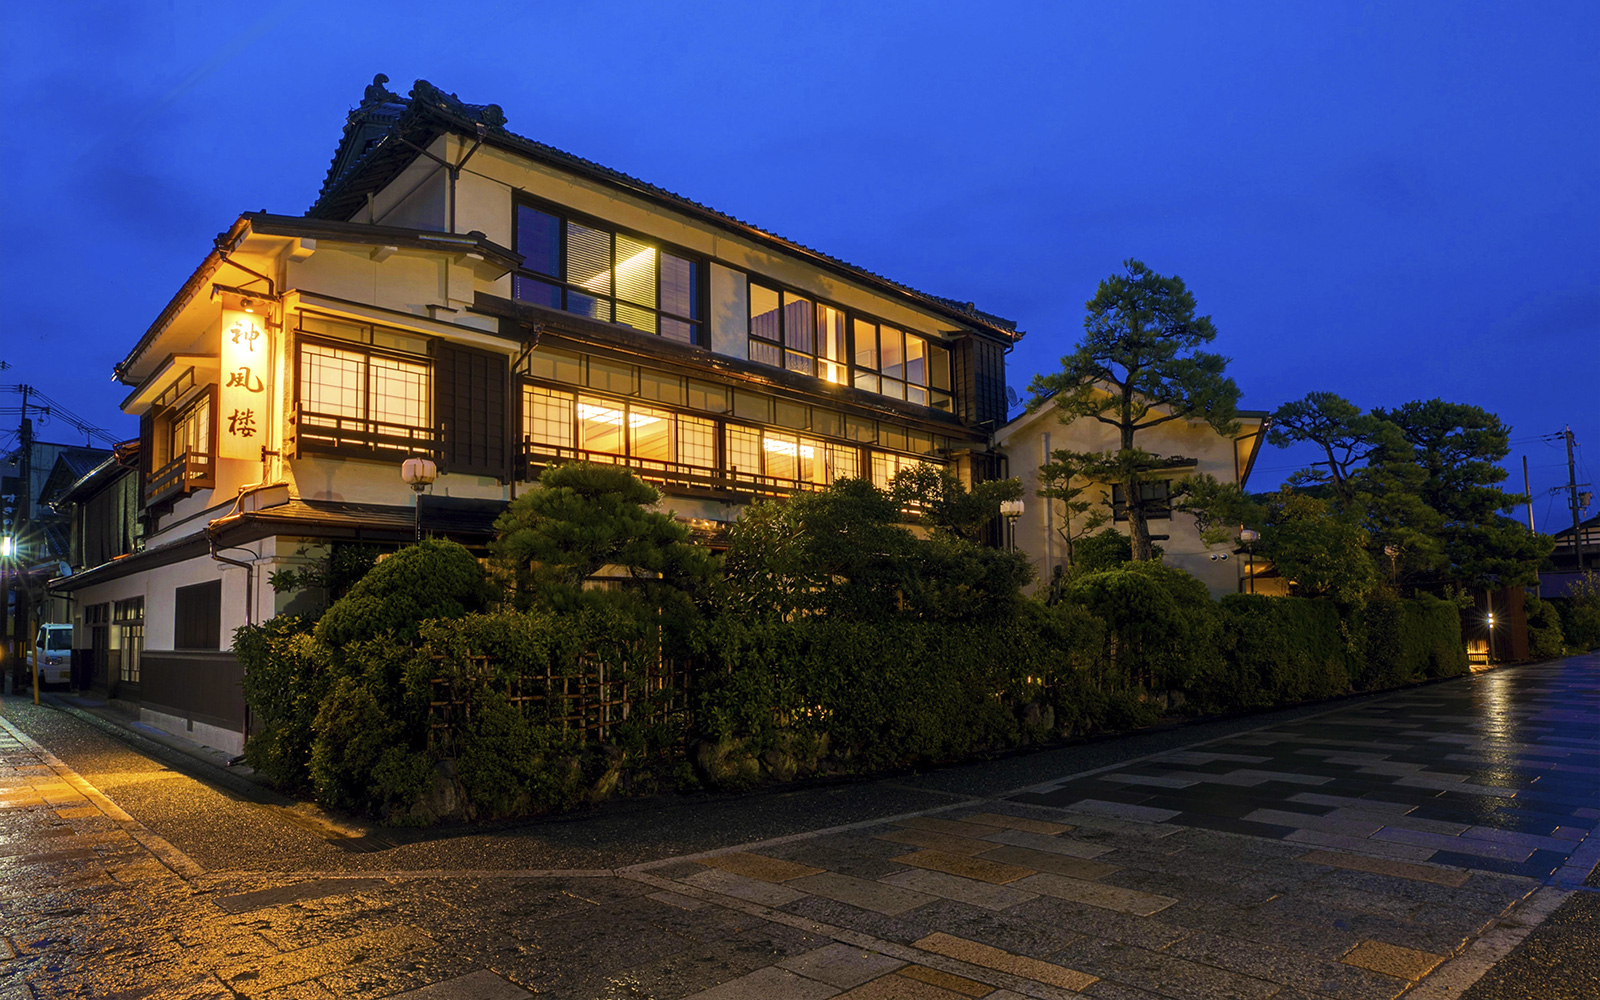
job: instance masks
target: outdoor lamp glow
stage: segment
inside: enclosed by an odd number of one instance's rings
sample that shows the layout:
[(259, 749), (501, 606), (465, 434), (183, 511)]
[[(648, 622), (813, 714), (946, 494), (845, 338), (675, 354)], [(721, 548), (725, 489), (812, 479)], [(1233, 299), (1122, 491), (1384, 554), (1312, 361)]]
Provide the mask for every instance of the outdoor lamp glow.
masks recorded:
[(430, 459), (422, 457), (413, 457), (405, 460), (402, 465), (401, 478), (414, 489), (418, 491), (434, 482), (438, 476), (436, 463)]
[(1260, 539), (1260, 533), (1254, 530), (1246, 528), (1240, 531), (1238, 538), (1240, 542), (1247, 545), (1252, 544)]
[(0, 536), (0, 558), (10, 558), (16, 555), (16, 539), (11, 536)]
[(1009, 519), (1014, 519), (1020, 517), (1024, 510), (1024, 502), (1021, 500), (1007, 500), (1000, 503), (1000, 513), (1005, 517)]
[(415, 495), (414, 510), (414, 541), (421, 542), (420, 516), (420, 498), (423, 490), (437, 479), (438, 473), (436, 462), (424, 457), (410, 457), (403, 462), (401, 470), (401, 479), (412, 487)]

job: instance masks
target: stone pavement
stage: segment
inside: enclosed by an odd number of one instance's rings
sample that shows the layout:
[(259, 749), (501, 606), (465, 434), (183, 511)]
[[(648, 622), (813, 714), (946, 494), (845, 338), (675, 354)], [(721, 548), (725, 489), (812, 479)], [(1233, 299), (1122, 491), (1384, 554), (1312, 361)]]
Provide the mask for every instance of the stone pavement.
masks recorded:
[[(6, 718), (0, 720), (0, 1000), (40, 997), (493, 1000), (530, 996), (801, 1000), (805, 998), (1222, 998), (1456, 998), (1582, 884), (1600, 856), (1600, 657), (1585, 657), (1410, 690), (1103, 769), (919, 811), (708, 852), (593, 870), (264, 871), (203, 869), (115, 805), (116, 787), (97, 789)], [(263, 810), (259, 836), (273, 837), (275, 818)]]

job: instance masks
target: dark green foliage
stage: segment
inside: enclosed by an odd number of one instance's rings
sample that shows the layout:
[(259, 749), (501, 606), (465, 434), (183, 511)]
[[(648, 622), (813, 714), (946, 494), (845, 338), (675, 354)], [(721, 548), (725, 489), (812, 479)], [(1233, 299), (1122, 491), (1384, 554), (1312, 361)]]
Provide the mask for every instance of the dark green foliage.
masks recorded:
[(1115, 528), (1108, 527), (1096, 534), (1084, 538), (1079, 542), (1074, 568), (1081, 573), (1094, 573), (1118, 568), (1132, 560), (1132, 547), (1128, 536)]
[(919, 508), (924, 523), (935, 531), (973, 542), (980, 541), (985, 531), (1000, 515), (1000, 506), (1003, 501), (1020, 499), (1023, 494), (1022, 483), (1016, 479), (995, 480), (976, 484), (969, 490), (959, 479), (943, 468), (924, 463), (895, 475), (890, 491), (898, 506)]
[(1118, 450), (1102, 453), (1065, 454), (1070, 460), (1083, 462), (1082, 473), (1088, 480), (1124, 485), (1134, 559), (1141, 561), (1153, 559), (1147, 525), (1147, 504), (1137, 486), (1171, 464), (1171, 460), (1138, 448), (1138, 434), (1172, 420), (1204, 421), (1221, 433), (1233, 433), (1239, 389), (1224, 373), (1228, 359), (1201, 349), (1217, 336), (1209, 317), (1196, 315), (1196, 301), (1180, 278), (1157, 275), (1138, 260), (1124, 261), (1125, 271), (1102, 280), (1093, 299), (1086, 304), (1085, 336), (1074, 352), (1061, 358), (1061, 372), (1036, 376), (1030, 384), (1031, 406), (1053, 405), (1065, 424), (1081, 418), (1096, 420), (1118, 431)]
[(251, 709), (256, 732), (247, 742), (244, 755), (247, 763), (278, 787), (296, 791), (310, 784), (309, 762), (314, 721), (331, 679), (324, 657), (309, 632), (310, 624), (299, 617), (283, 615), (261, 624), (239, 627), (234, 636), (234, 653), (244, 670), (243, 693)]
[(686, 608), (680, 597), (697, 593), (713, 575), (710, 556), (703, 548), (690, 544), (688, 530), (667, 514), (649, 509), (661, 498), (655, 489), (620, 467), (579, 462), (553, 466), (543, 473), (539, 487), (519, 496), (496, 522), (498, 537), (490, 547), (519, 607), (571, 608), (599, 598), (584, 583), (607, 566), (623, 570), (634, 584), (634, 592), (648, 591), (654, 604), (671, 599)]
[[(893, 496), (860, 479), (751, 509), (731, 531), (723, 578), (711, 580), (712, 560), (689, 547), (678, 526), (641, 506), (655, 494), (631, 487), (612, 469), (579, 468), (547, 479), (548, 497), (512, 508), (496, 556), (518, 599), (496, 603), (472, 554), (447, 542), (408, 547), (373, 568), (316, 625), (287, 618), (240, 630), (235, 640), (259, 730), (246, 753), (259, 770), (287, 788), (310, 786), (323, 804), (402, 824), (522, 816), (594, 802), (616, 793), (680, 788), (698, 782), (728, 789), (822, 772), (863, 773), (936, 762), (1083, 733), (1148, 725), (1165, 713), (1251, 709), (1368, 688), (1451, 674), (1466, 668), (1454, 605), (1382, 596), (1368, 602), (1232, 597), (1216, 604), (1198, 580), (1154, 562), (1129, 562), (1128, 537), (1113, 529), (1079, 542), (1079, 562), (1050, 605), (1020, 595), (1030, 571), (1021, 556), (977, 546), (946, 525), (922, 539), (898, 522), (903, 509)], [(603, 742), (592, 726), (602, 708), (575, 693), (605, 687), (612, 699), (627, 690), (630, 716), (612, 715)], [(693, 650), (692, 687), (679, 691), (662, 666)], [(581, 575), (603, 566), (624, 567), (629, 579), (602, 591)]]
[(1359, 638), (1362, 657), (1354, 680), (1356, 688), (1367, 690), (1391, 688), (1424, 679), (1456, 676), (1467, 672), (1468, 664), (1461, 632), (1459, 610), (1455, 604), (1426, 594), (1405, 601), (1385, 592), (1378, 592), (1361, 607), (1354, 617), (1354, 633)]
[(1120, 568), (1081, 576), (1069, 583), (1063, 600), (1078, 605), (1105, 623), (1106, 635), (1091, 672), (1099, 687), (1108, 690), (1135, 688), (1157, 693), (1188, 688), (1196, 678), (1214, 673), (1220, 668), (1216, 611), (1205, 585), (1191, 575), (1154, 563), (1129, 563)]
[(1346, 691), (1350, 682), (1338, 611), (1333, 602), (1292, 597), (1282, 598), (1236, 594), (1223, 597), (1219, 604), (1225, 670), (1208, 689), (1196, 691), (1194, 700), (1215, 710), (1253, 709), (1331, 697)]
[(1600, 645), (1600, 574), (1590, 570), (1570, 586), (1567, 597), (1551, 601), (1557, 608), (1560, 614), (1562, 631), (1567, 645), (1576, 651), (1587, 651)]
[[(307, 604), (312, 617), (317, 617), (333, 602), (344, 596), (377, 562), (379, 551), (375, 545), (335, 541), (328, 545), (321, 556), (297, 568), (279, 570), (269, 575), (269, 584), (275, 593), (307, 592), (304, 598), (297, 598), (295, 604)], [(298, 554), (304, 557), (308, 549), (302, 548)]]
[(1524, 605), (1529, 635), (1530, 655), (1533, 660), (1545, 660), (1561, 656), (1566, 649), (1559, 611), (1553, 603), (1529, 597)]
[(337, 650), (352, 642), (387, 634), (403, 645), (415, 641), (421, 621), (436, 618), (455, 618), (487, 608), (491, 595), (485, 575), (476, 558), (465, 547), (450, 541), (427, 540), (404, 548), (379, 563), (327, 610), (315, 628), (318, 640)]

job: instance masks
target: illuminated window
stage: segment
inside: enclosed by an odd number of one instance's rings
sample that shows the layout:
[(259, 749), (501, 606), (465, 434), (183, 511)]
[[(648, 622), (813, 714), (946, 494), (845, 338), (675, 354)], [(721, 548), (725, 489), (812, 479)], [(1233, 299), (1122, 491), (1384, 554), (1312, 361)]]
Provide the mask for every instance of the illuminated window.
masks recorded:
[(920, 335), (892, 326), (857, 318), (852, 323), (855, 368), (854, 383), (857, 388), (949, 412), (952, 410), (950, 356), (948, 349)]
[(573, 447), (574, 431), (575, 398), (573, 394), (554, 391), (534, 386), (524, 386), (523, 433), (533, 445), (566, 449)]
[(883, 489), (889, 488), (894, 477), (903, 471), (915, 468), (920, 464), (926, 464), (942, 467), (943, 463), (930, 461), (926, 459), (908, 455), (874, 451), (871, 455), (871, 476), (873, 484)]
[(523, 269), (513, 277), (513, 295), (516, 299), (628, 326), (686, 344), (703, 344), (703, 264), (634, 236), (523, 204), (517, 207), (515, 243), (524, 260)]
[(421, 428), (431, 425), (431, 369), (427, 363), (362, 351), (303, 341), (300, 347), (300, 398), (303, 409), (302, 418), (315, 423), (317, 417), (351, 418), (407, 428)]
[(754, 361), (812, 376), (842, 385), (847, 377), (845, 346), (845, 314), (839, 308), (790, 291), (781, 291), (753, 283), (749, 287), (750, 323), (749, 357)]
[(136, 597), (115, 602), (114, 611), (115, 634), (118, 644), (120, 664), (119, 675), (121, 682), (135, 684), (140, 683), (142, 653), (144, 641), (144, 597)]
[(173, 420), (170, 429), (168, 461), (174, 460), (188, 453), (200, 457), (209, 456), (212, 450), (211, 425), (211, 400), (209, 396), (203, 396)]

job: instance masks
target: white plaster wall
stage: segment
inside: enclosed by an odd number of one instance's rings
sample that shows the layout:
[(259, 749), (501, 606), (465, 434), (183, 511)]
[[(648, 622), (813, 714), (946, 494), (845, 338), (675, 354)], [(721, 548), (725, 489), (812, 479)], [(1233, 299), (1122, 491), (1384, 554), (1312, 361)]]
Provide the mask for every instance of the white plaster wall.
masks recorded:
[[(1035, 591), (1046, 587), (1055, 566), (1065, 564), (1065, 543), (1059, 533), (1061, 504), (1038, 496), (1038, 470), (1049, 450), (1098, 451), (1113, 450), (1121, 446), (1115, 429), (1088, 418), (1062, 425), (1052, 410), (1046, 409), (1020, 418), (996, 433), (996, 445), (1008, 455), (1011, 474), (1023, 482), (1025, 508), (1015, 527), (1015, 545), (1029, 556), (1036, 573)], [(1170, 519), (1149, 521), (1149, 532), (1171, 536), (1155, 543), (1163, 548), (1165, 564), (1188, 572), (1205, 582), (1213, 596), (1237, 592), (1242, 575), (1238, 557), (1219, 558), (1232, 549), (1225, 544), (1208, 549), (1202, 541), (1192, 516), (1175, 511)], [(1208, 425), (1178, 420), (1141, 433), (1136, 440), (1139, 447), (1160, 455), (1180, 455), (1196, 460), (1196, 468), (1176, 470), (1173, 479), (1192, 473), (1208, 473), (1223, 482), (1238, 482), (1233, 439), (1217, 434)], [(1091, 486), (1086, 498), (1103, 499), (1109, 508), (1109, 487)], [(1127, 533), (1127, 522), (1108, 522), (1110, 526)]]

